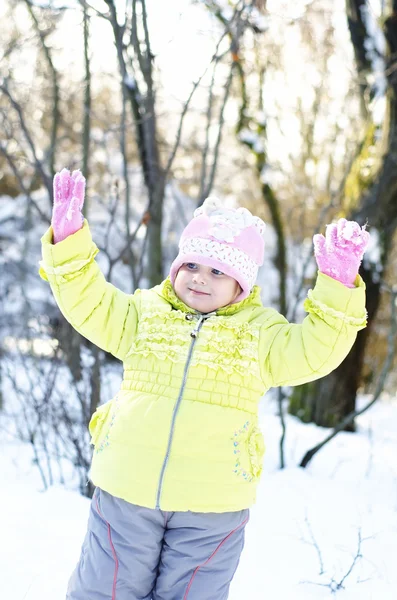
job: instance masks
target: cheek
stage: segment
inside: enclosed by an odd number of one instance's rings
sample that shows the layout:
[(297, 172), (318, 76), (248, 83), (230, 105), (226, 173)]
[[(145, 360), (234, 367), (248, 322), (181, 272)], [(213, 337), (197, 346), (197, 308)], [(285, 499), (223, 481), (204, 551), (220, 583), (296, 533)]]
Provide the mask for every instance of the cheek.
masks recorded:
[(177, 275), (173, 286), (175, 291), (180, 293), (183, 292), (183, 291), (187, 284), (189, 279), (189, 275), (186, 271), (182, 270), (180, 270)]
[(232, 286), (230, 288), (230, 295), (233, 301), (234, 301), (241, 292), (241, 289), (239, 284), (235, 281), (234, 281)]
[(178, 272), (173, 285), (175, 291), (177, 291), (179, 287), (180, 289), (182, 277), (180, 273)]
[(227, 283), (220, 286), (219, 291), (222, 296), (227, 298), (230, 299), (230, 298), (234, 299), (238, 295), (239, 291), (239, 285), (234, 281), (228, 281)]

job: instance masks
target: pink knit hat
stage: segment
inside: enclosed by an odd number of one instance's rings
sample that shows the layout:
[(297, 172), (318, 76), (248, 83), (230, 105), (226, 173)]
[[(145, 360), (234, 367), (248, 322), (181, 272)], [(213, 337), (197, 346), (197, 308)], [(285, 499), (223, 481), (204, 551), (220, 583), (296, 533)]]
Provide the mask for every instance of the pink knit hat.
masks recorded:
[(170, 280), (174, 284), (178, 271), (184, 263), (192, 262), (215, 268), (237, 280), (243, 292), (236, 298), (235, 302), (241, 301), (248, 296), (256, 280), (259, 266), (263, 265), (264, 251), (264, 237), (265, 223), (258, 217), (254, 217), (249, 210), (241, 207), (237, 209), (224, 208), (218, 198), (210, 197), (194, 213), (194, 217), (183, 231), (179, 244), (179, 253), (170, 267)]

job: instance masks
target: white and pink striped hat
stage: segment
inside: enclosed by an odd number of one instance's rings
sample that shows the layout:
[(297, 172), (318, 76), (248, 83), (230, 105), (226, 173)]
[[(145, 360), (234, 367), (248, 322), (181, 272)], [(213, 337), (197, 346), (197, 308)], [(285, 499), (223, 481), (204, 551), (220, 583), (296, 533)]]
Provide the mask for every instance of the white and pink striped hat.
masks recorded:
[(225, 208), (217, 198), (210, 197), (205, 200), (202, 206), (195, 211), (193, 218), (183, 231), (179, 244), (179, 252), (170, 269), (170, 278), (173, 285), (179, 269), (184, 263), (193, 262), (215, 268), (236, 279), (242, 289), (242, 293), (236, 298), (235, 302), (241, 301), (248, 296), (256, 280), (259, 266), (263, 265), (264, 253), (264, 237), (265, 223), (258, 217), (253, 216), (249, 210), (241, 207), (237, 209)]

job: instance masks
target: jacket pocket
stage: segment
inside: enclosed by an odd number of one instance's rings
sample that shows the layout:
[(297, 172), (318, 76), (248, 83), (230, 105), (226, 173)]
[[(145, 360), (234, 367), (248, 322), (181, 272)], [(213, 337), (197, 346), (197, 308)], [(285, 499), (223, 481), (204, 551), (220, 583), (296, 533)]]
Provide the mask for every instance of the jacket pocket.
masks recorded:
[(106, 403), (98, 407), (91, 417), (89, 424), (89, 431), (91, 435), (91, 444), (97, 449), (104, 437), (104, 434), (108, 428), (104, 426), (107, 420), (112, 406), (113, 400), (111, 400)]

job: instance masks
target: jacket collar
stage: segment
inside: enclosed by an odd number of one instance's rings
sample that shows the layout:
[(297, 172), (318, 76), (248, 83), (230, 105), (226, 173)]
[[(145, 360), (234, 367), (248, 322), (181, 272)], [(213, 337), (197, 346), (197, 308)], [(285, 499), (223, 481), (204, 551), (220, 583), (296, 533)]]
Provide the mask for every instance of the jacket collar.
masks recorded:
[[(174, 309), (180, 310), (183, 312), (196, 314), (198, 311), (186, 305), (183, 301), (179, 299), (175, 292), (169, 277), (159, 285), (154, 288), (158, 295), (163, 298), (172, 305)], [(260, 296), (260, 286), (255, 285), (248, 297), (241, 301), (221, 308), (216, 311), (216, 315), (233, 315), (245, 308), (258, 306), (262, 306), (262, 302)]]

